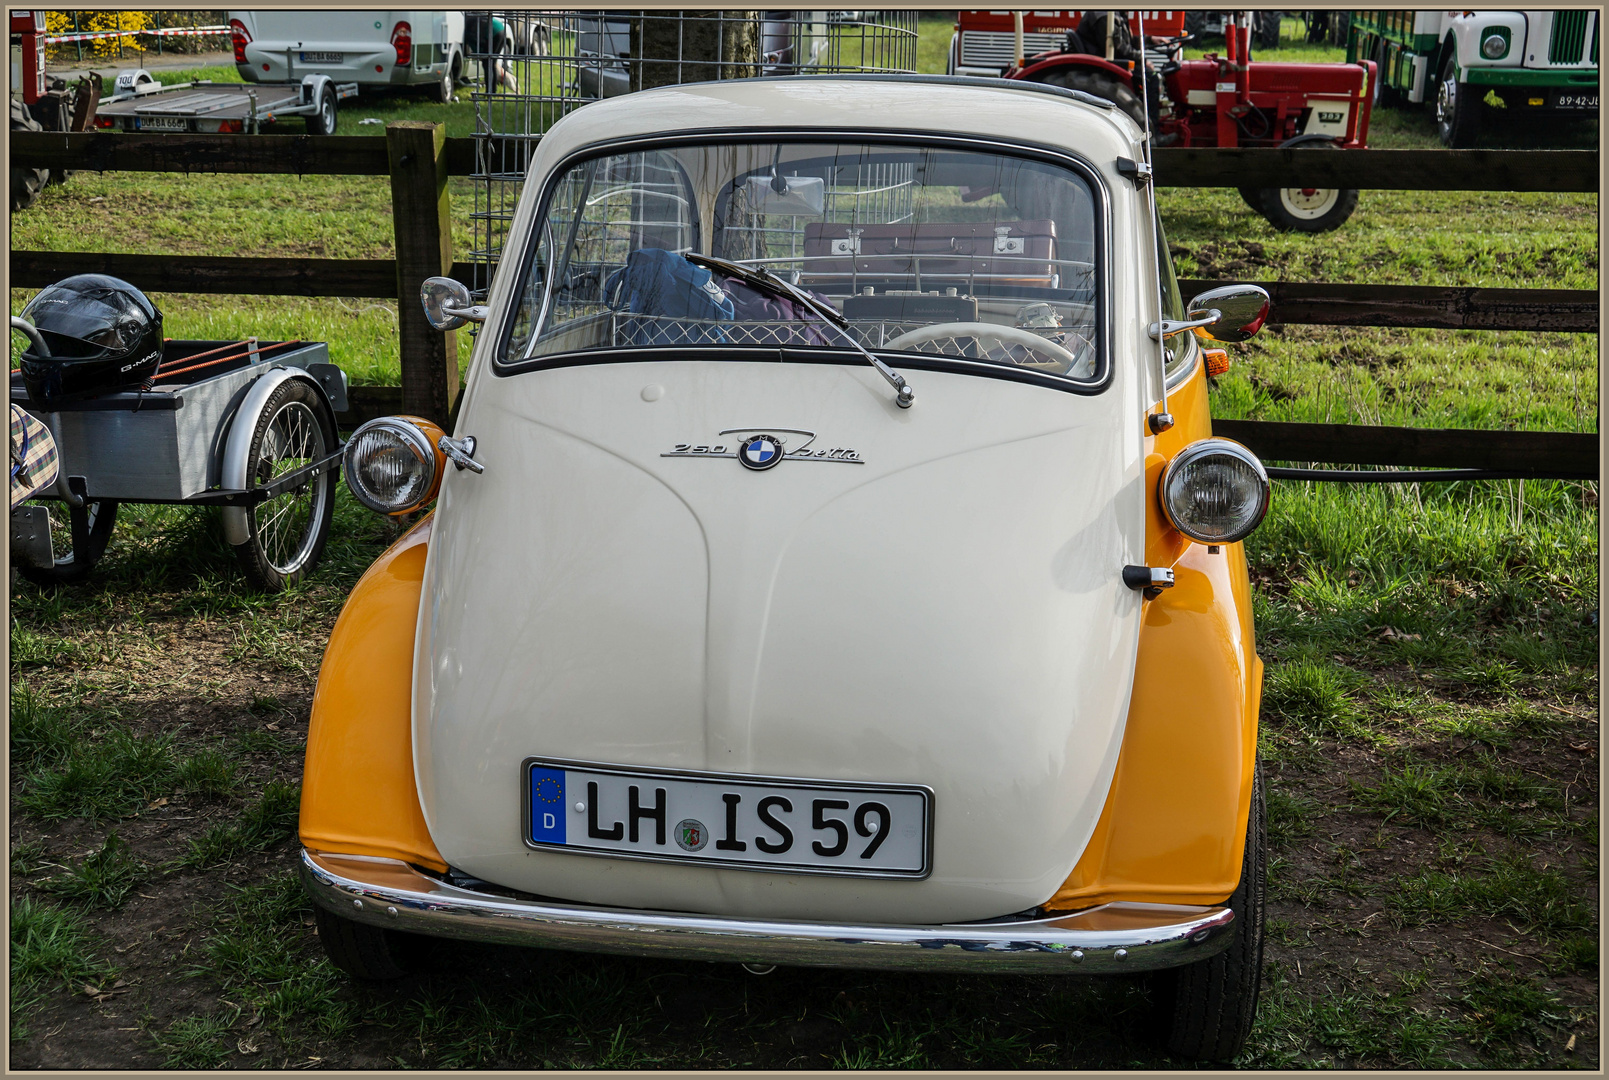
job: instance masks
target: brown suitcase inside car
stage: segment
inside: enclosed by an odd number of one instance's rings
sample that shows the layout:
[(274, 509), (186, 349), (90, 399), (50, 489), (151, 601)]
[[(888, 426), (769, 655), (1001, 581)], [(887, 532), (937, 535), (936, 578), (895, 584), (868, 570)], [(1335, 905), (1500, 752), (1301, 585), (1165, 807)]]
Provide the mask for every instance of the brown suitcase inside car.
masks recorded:
[(1054, 220), (902, 223), (887, 225), (853, 225), (845, 223), (808, 223), (805, 228), (803, 281), (810, 284), (847, 284), (861, 276), (880, 281), (903, 278), (898, 287), (923, 290), (953, 286), (970, 293), (972, 282), (1048, 288), (1055, 286), (1057, 249), (1055, 221)]

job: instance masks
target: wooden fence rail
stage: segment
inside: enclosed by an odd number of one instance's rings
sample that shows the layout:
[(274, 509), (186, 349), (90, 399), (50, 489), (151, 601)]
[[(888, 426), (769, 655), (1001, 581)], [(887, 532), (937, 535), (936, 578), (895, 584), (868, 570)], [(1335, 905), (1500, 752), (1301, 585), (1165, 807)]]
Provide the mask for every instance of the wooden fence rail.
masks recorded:
[[(1158, 186), (1208, 187), (1333, 186), (1388, 190), (1452, 190), (1598, 192), (1600, 175), (1598, 153), (1588, 150), (1357, 150), (1339, 154), (1316, 154), (1298, 149), (1158, 148), (1153, 157)], [(101, 171), (140, 171), (384, 175), (389, 171), (384, 141), (370, 136), (178, 135), (101, 132), (73, 133), (16, 132), (11, 135), (11, 161), (14, 166)], [(475, 170), (475, 139), (453, 138), (444, 141), (449, 175), (469, 175)]]
[(1595, 434), (1551, 432), (1408, 428), (1402, 427), (1213, 419), (1213, 433), (1242, 443), (1267, 460), (1356, 464), (1422, 468), (1498, 470), (1530, 473), (1551, 478), (1596, 479), (1599, 471), (1599, 437)]
[[(1273, 297), (1269, 325), (1328, 325), (1571, 332), (1599, 331), (1599, 294), (1586, 290), (1537, 290), (1274, 282), (1259, 282)], [(397, 298), (396, 262), (388, 259), (310, 259), (291, 257), (216, 257), (115, 253), (22, 251), (9, 253), (12, 287), (41, 288), (74, 273), (103, 273), (138, 282), (149, 291), (209, 294), (322, 296)], [(1181, 279), (1180, 287), (1187, 298), (1211, 288), (1238, 282)], [(469, 285), (472, 281), (473, 263), (454, 262), (449, 275)]]
[[(429, 137), (393, 124), (384, 136), (187, 135), (14, 132), (10, 140), (12, 166), (96, 171), (369, 175), (390, 177), (400, 260), (213, 257), (111, 253), (15, 251), (9, 255), (12, 286), (41, 287), (73, 273), (106, 272), (159, 292), (413, 298), (424, 273), (446, 271), (468, 283), (473, 265), (449, 262), (446, 177), (473, 174), (478, 154), (474, 139)], [(1316, 186), (1408, 190), (1597, 192), (1599, 157), (1594, 151), (1499, 151), (1367, 150), (1320, 154), (1292, 150), (1160, 149), (1153, 154), (1157, 186), (1212, 187)], [(1460, 431), (1224, 420), (1214, 428), (1274, 460), (1521, 471), (1547, 476), (1597, 477), (1597, 436), (1565, 433)], [(1593, 291), (1497, 289), (1265, 282), (1274, 302), (1271, 323), (1597, 333), (1599, 299)], [(403, 410), (443, 419), (456, 387), (456, 369), (442, 335), (414, 326), (400, 337), (404, 387), (354, 387), (346, 423)], [(1193, 280), (1180, 283), (1187, 297), (1224, 282)]]

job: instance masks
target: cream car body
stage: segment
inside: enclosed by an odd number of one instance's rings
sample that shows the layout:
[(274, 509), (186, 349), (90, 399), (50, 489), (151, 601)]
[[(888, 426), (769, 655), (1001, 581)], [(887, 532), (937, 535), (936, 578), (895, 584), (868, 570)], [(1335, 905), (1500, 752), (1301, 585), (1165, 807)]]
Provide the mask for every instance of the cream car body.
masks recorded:
[[(447, 476), (427, 568), (414, 671), (415, 764), (424, 814), (443, 858), (473, 875), (534, 893), (596, 903), (793, 918), (952, 921), (994, 917), (1034, 906), (1064, 881), (1094, 829), (1116, 761), (1133, 673), (1141, 597), (1120, 582), (1123, 565), (1143, 562), (1142, 363), (1119, 363), (1105, 394), (1084, 395), (966, 374), (915, 372), (922, 405), (902, 412), (872, 367), (712, 362), (596, 364), (500, 377), (489, 370), (499, 327), (488, 322), (476, 351), (459, 429), (475, 434), (487, 473)], [(526, 848), (519, 835), (520, 761), (530, 754), (622, 765), (931, 786), (934, 793), (932, 874), (923, 881), (872, 880), (598, 859)], [(601, 143), (711, 128), (806, 127), (863, 136), (876, 132), (856, 84), (702, 85), (607, 101), (558, 124), (543, 139), (527, 183), (534, 193), (560, 162)], [(1032, 143), (1050, 126), (1099, 179), (1115, 222), (1144, 221), (1139, 195), (1115, 165), (1138, 150), (1114, 113), (1026, 93), (1001, 110), (999, 92), (978, 89), (937, 106), (924, 86), (878, 86), (900, 129), (937, 137)], [(863, 465), (786, 461), (773, 471), (661, 455), (678, 443), (719, 443), (721, 430), (767, 427), (815, 431), (819, 446), (854, 448)], [(1126, 312), (1156, 295), (1139, 287), (1141, 239), (1130, 229), (1112, 238), (1111, 282)], [(1112, 321), (1113, 356), (1145, 355), (1133, 317)], [(488, 307), (511, 317), (515, 275), (499, 273)], [(526, 198), (509, 235), (530, 239), (538, 200)]]

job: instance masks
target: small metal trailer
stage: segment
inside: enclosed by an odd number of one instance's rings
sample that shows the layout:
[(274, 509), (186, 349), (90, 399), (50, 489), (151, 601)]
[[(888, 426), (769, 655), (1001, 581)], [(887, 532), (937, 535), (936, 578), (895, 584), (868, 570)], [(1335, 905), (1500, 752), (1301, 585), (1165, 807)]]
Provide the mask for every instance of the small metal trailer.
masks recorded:
[(30, 400), (19, 373), (11, 374), (10, 399), (46, 425), (56, 444), (61, 467), (55, 489), (12, 511), (12, 559), (23, 576), (41, 585), (83, 581), (104, 552), (121, 502), (220, 506), (224, 533), (254, 584), (277, 591), (297, 582), (317, 565), (330, 527), (342, 446), (337, 437), (335, 413), (346, 408), (346, 376), (329, 358), (326, 344), (300, 341), (266, 342), (168, 341), (151, 390), (127, 390), (44, 408)]
[(142, 71), (120, 74), (117, 94), (101, 103), (95, 122), (99, 128), (123, 131), (258, 134), (262, 127), (287, 117), (304, 117), (309, 135), (334, 135), (337, 125), (337, 102), (358, 95), (357, 83), (335, 83), (325, 75), (306, 75), (299, 82), (273, 83), (220, 83), (204, 80), (162, 87)]

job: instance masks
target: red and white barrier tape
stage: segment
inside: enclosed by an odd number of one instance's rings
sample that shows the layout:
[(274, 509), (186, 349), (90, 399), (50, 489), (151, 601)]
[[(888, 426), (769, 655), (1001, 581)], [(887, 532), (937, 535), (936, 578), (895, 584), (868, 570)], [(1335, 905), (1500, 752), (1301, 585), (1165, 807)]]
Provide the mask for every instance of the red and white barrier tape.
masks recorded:
[(149, 36), (228, 36), (231, 27), (225, 26), (195, 28), (170, 28), (158, 30), (123, 30), (50, 36), (46, 36), (43, 40), (48, 45), (79, 42), (140, 35)]

